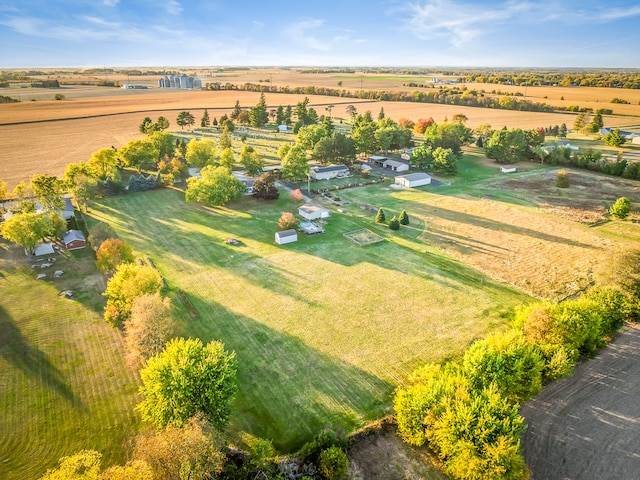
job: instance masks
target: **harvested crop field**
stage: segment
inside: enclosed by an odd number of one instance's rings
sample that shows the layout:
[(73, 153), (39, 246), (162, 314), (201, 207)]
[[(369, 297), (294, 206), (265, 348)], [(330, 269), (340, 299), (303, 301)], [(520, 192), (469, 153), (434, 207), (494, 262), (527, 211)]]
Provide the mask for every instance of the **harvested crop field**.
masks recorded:
[(640, 325), (630, 325), (596, 358), (580, 365), (572, 377), (548, 386), (532, 401), (522, 407), (521, 412), (528, 425), (523, 437), (524, 456), (535, 480), (626, 480), (637, 479), (640, 471), (640, 384)]

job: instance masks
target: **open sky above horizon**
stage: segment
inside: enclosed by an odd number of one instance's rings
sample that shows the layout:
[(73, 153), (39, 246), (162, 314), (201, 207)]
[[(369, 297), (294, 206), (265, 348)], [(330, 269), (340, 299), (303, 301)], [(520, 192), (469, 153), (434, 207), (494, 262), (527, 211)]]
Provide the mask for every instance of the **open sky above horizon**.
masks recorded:
[(399, 0), (326, 0), (318, 2), (265, 1), (181, 0), (0, 0), (0, 68), (44, 67), (151, 66), (436, 66), (640, 68), (640, 3), (616, 0), (606, 2), (587, 0), (543, 1)]

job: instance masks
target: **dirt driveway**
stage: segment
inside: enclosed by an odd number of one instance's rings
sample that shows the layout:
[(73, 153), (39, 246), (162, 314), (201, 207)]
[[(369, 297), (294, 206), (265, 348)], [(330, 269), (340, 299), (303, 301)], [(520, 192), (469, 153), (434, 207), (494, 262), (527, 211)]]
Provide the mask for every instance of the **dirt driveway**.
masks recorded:
[(571, 378), (550, 385), (535, 399), (522, 407), (521, 412), (528, 426), (523, 439), (523, 448), (526, 461), (532, 472), (533, 480), (569, 479), (574, 480), (623, 480), (640, 478), (640, 325), (632, 325), (625, 328), (613, 343), (596, 358), (581, 364)]

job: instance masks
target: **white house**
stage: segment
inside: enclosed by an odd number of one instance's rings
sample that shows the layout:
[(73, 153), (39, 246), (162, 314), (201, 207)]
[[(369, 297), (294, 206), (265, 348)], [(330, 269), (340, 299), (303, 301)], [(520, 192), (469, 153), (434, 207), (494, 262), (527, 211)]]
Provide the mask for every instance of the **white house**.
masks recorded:
[(290, 230), (280, 231), (275, 233), (275, 240), (277, 244), (282, 245), (295, 242), (297, 241), (297, 233), (295, 229), (288, 229)]
[(406, 187), (417, 187), (426, 185), (430, 184), (432, 179), (431, 176), (426, 173), (422, 172), (404, 175), (395, 177), (395, 184), (400, 185)]
[(632, 144), (640, 144), (640, 136), (636, 136), (632, 138)]
[(502, 173), (512, 173), (517, 171), (517, 167), (512, 165), (504, 165), (500, 167)]
[(349, 175), (349, 169), (346, 165), (341, 164), (337, 165), (332, 165), (315, 167), (310, 170), (310, 177), (315, 180), (324, 180), (339, 177), (343, 177)]
[(326, 218), (330, 216), (330, 211), (326, 208), (316, 204), (308, 203), (303, 205), (298, 208), (298, 215), (310, 221), (323, 218)]

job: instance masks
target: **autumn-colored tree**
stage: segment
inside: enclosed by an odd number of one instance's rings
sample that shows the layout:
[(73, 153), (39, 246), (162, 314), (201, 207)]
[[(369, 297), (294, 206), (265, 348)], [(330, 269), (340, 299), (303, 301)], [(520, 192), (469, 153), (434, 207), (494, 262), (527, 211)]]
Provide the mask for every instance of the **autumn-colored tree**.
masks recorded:
[(169, 298), (162, 298), (159, 293), (138, 296), (133, 300), (130, 317), (124, 324), (125, 339), (124, 343), (127, 351), (133, 358), (139, 361), (145, 361), (161, 352), (176, 326), (171, 314), (171, 303)]
[(300, 189), (296, 189), (290, 192), (290, 198), (295, 201), (300, 201), (304, 200), (304, 197)]
[(118, 266), (114, 274), (107, 284), (107, 288), (103, 294), (107, 299), (104, 315), (105, 320), (115, 326), (120, 326), (123, 322), (129, 318), (133, 302), (136, 297), (146, 294), (151, 294), (159, 292), (162, 287), (162, 279), (158, 271), (146, 265), (141, 266), (134, 264), (123, 263)]
[(435, 123), (434, 119), (431, 117), (428, 119), (418, 119), (413, 128), (414, 132), (420, 135), (423, 135), (427, 129), (429, 127)]
[(412, 130), (415, 126), (415, 122), (409, 119), (405, 118), (399, 118), (398, 123), (401, 127), (406, 128)]
[(149, 432), (138, 437), (134, 451), (135, 457), (142, 460), (151, 467), (155, 479), (172, 480), (206, 480), (214, 478), (221, 472), (225, 461), (225, 456), (222, 450), (224, 443), (222, 435), (213, 428), (201, 414), (192, 418), (183, 427), (169, 426), (159, 432)]
[(278, 221), (278, 227), (282, 230), (286, 230), (294, 228), (298, 225), (298, 221), (293, 213), (289, 212), (282, 212), (280, 217)]
[(97, 260), (96, 265), (101, 272), (108, 274), (115, 272), (119, 265), (126, 263), (133, 263), (135, 259), (133, 253), (133, 249), (131, 245), (119, 239), (110, 238), (103, 241), (100, 245), (96, 253)]

